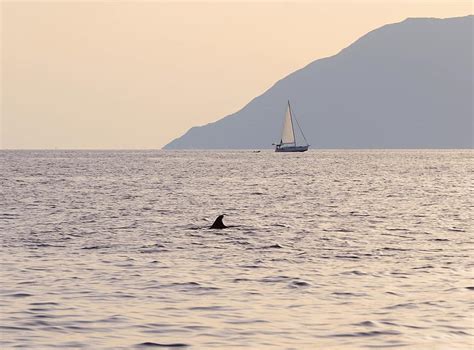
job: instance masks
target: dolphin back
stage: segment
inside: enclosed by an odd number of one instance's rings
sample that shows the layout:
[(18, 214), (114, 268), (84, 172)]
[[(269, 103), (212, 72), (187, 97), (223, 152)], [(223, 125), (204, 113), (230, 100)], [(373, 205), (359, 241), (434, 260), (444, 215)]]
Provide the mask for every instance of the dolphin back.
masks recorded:
[(221, 216), (218, 216), (210, 228), (211, 229), (223, 229), (228, 227), (223, 223), (223, 215), (219, 215)]

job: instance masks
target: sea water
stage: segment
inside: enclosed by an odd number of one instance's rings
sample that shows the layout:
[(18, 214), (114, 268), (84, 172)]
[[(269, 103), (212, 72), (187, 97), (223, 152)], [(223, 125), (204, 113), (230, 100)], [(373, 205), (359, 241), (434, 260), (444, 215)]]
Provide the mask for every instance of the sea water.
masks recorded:
[[(427, 349), (468, 349), (474, 346), (474, 306), (472, 201), (473, 151), (390, 150), (314, 151), (298, 154), (266, 152), (242, 151), (0, 151), (0, 238), (1, 242), (0, 299), (0, 347), (36, 349), (140, 349), (144, 348), (203, 349), (355, 349), (386, 348)], [(208, 230), (216, 216), (225, 213), (226, 230)]]

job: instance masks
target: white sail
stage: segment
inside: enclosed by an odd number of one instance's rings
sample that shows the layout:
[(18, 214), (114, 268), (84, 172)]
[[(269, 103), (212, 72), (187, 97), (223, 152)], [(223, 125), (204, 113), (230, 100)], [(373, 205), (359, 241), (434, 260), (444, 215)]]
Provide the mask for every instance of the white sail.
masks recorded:
[[(290, 102), (288, 100), (288, 105), (287, 107), (283, 124), (283, 128), (280, 143), (275, 144), (275, 152), (303, 152), (308, 151), (309, 145), (298, 122), (296, 118), (293, 114), (290, 106)], [(293, 119), (295, 120), (302, 137), (306, 143), (305, 145), (297, 145), (296, 139), (294, 130)]]
[(289, 104), (288, 104), (284, 120), (281, 142), (283, 144), (294, 144), (295, 142), (295, 138), (294, 134), (293, 125), (290, 107)]

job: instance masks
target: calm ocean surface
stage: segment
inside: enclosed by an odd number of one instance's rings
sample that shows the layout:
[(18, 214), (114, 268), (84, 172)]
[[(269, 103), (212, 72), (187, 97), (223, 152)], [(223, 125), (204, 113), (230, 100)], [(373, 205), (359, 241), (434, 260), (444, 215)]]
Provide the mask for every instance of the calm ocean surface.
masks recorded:
[[(0, 151), (0, 238), (1, 242), (0, 299), (0, 348), (38, 349), (370, 349), (385, 348), (424, 349), (472, 349), (474, 345), (474, 277), (472, 209), (473, 151), (311, 151), (300, 154), (242, 151)], [(226, 213), (225, 224), (235, 226), (221, 231), (207, 228), (220, 213)]]

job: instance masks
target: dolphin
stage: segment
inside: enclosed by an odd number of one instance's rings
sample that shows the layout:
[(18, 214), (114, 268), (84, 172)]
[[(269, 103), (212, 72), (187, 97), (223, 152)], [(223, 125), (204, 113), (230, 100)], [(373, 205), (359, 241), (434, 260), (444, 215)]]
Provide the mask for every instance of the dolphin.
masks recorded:
[(223, 221), (224, 213), (223, 215), (219, 215), (214, 222), (210, 228), (211, 229), (224, 229), (228, 227), (223, 223), (222, 219)]

